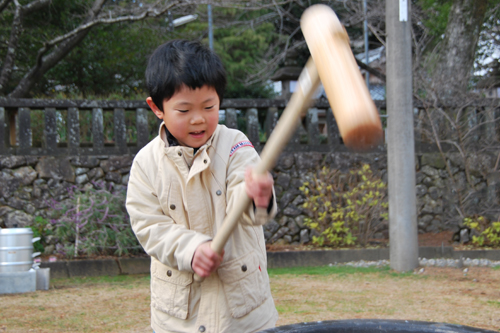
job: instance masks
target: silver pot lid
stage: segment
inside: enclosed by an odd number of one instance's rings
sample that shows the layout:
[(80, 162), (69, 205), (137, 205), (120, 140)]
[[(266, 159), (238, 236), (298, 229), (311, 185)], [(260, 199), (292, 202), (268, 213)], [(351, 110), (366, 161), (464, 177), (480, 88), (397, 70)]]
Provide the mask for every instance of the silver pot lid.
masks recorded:
[(13, 234), (19, 235), (20, 234), (33, 234), (33, 231), (29, 228), (0, 228), (0, 235)]

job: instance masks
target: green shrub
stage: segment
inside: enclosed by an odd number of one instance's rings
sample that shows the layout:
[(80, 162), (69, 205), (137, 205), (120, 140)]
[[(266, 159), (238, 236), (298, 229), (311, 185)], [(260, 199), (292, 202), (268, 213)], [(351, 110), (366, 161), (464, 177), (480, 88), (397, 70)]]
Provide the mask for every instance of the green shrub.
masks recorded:
[(351, 171), (347, 174), (342, 174), (339, 170), (335, 170), (324, 167), (315, 174), (310, 182), (305, 182), (300, 189), (306, 198), (303, 208), (308, 212), (309, 217), (305, 219), (306, 226), (318, 232), (320, 236), (313, 236), (313, 243), (320, 246), (349, 246), (358, 245), (365, 246), (388, 218), (387, 185), (378, 177), (373, 174), (369, 165), (365, 164), (361, 168)]
[(472, 243), (477, 246), (484, 247), (482, 246), (499, 247), (500, 245), (500, 222), (489, 222), (485, 217), (481, 216), (470, 217), (464, 218), (464, 225), (471, 229), (472, 233)]
[(33, 224), (31, 228), (33, 232), (33, 237), (40, 237), (40, 240), (33, 244), (35, 252), (39, 252), (43, 253), (47, 245), (47, 237), (52, 234), (52, 226), (49, 221), (41, 216), (36, 216)]

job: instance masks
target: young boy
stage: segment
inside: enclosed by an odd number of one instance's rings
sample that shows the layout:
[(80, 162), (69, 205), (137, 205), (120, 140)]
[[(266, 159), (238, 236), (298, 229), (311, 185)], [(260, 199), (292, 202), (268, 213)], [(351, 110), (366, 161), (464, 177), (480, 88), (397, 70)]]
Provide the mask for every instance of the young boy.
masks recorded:
[[(218, 125), (218, 116), (226, 82), (225, 71), (219, 58), (210, 50), (196, 42), (177, 40), (160, 46), (150, 58), (146, 72), (146, 81), (150, 96), (146, 101), (158, 118), (163, 120), (157, 137), (141, 150), (135, 158), (131, 170), (126, 203), (134, 232), (144, 249), (151, 257), (151, 297), (152, 327), (156, 333), (173, 332), (204, 332), (208, 333), (237, 332), (254, 332), (276, 326), (277, 314), (270, 290), (262, 225), (276, 213), (276, 205), (271, 174), (255, 177), (248, 166), (259, 162), (259, 156), (244, 133)], [(226, 244), (223, 255), (219, 255), (210, 248), (211, 241), (221, 226), (226, 215), (244, 191), (253, 201), (253, 206), (245, 213)], [(193, 281), (193, 272), (206, 278), (201, 284)]]

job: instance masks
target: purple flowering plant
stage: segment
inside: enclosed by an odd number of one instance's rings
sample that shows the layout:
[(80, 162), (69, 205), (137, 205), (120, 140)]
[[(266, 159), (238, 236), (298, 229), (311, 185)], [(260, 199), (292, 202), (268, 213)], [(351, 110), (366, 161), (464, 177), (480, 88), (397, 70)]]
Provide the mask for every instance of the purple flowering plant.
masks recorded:
[(74, 186), (68, 187), (68, 198), (60, 202), (53, 200), (49, 201), (50, 220), (51, 228), (56, 239), (56, 252), (68, 258), (85, 256), (104, 255), (116, 255), (121, 256), (131, 254), (143, 253), (143, 249), (138, 242), (131, 228), (128, 215), (125, 208), (125, 189), (116, 189), (102, 181), (93, 183), (91, 188), (84, 190)]

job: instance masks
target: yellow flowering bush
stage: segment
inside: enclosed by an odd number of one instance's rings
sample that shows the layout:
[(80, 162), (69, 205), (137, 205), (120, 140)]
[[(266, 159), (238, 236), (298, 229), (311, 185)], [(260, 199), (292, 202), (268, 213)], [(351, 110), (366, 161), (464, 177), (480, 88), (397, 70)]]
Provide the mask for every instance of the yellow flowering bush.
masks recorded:
[(305, 220), (305, 225), (318, 232), (319, 236), (313, 236), (313, 243), (320, 246), (349, 246), (358, 245), (365, 246), (375, 233), (379, 231), (388, 218), (387, 185), (378, 177), (374, 175), (367, 163), (358, 169), (352, 170), (346, 175), (337, 170), (331, 169), (325, 166), (316, 173), (309, 182), (304, 182), (300, 189), (306, 198), (303, 207), (310, 215)]
[(481, 216), (476, 216), (474, 217), (470, 217), (464, 218), (464, 225), (471, 229), (471, 231), (475, 231), (476, 235), (472, 234), (472, 242), (473, 244), (481, 247), (485, 246), (498, 247), (500, 246), (500, 222), (489, 222), (485, 217)]

